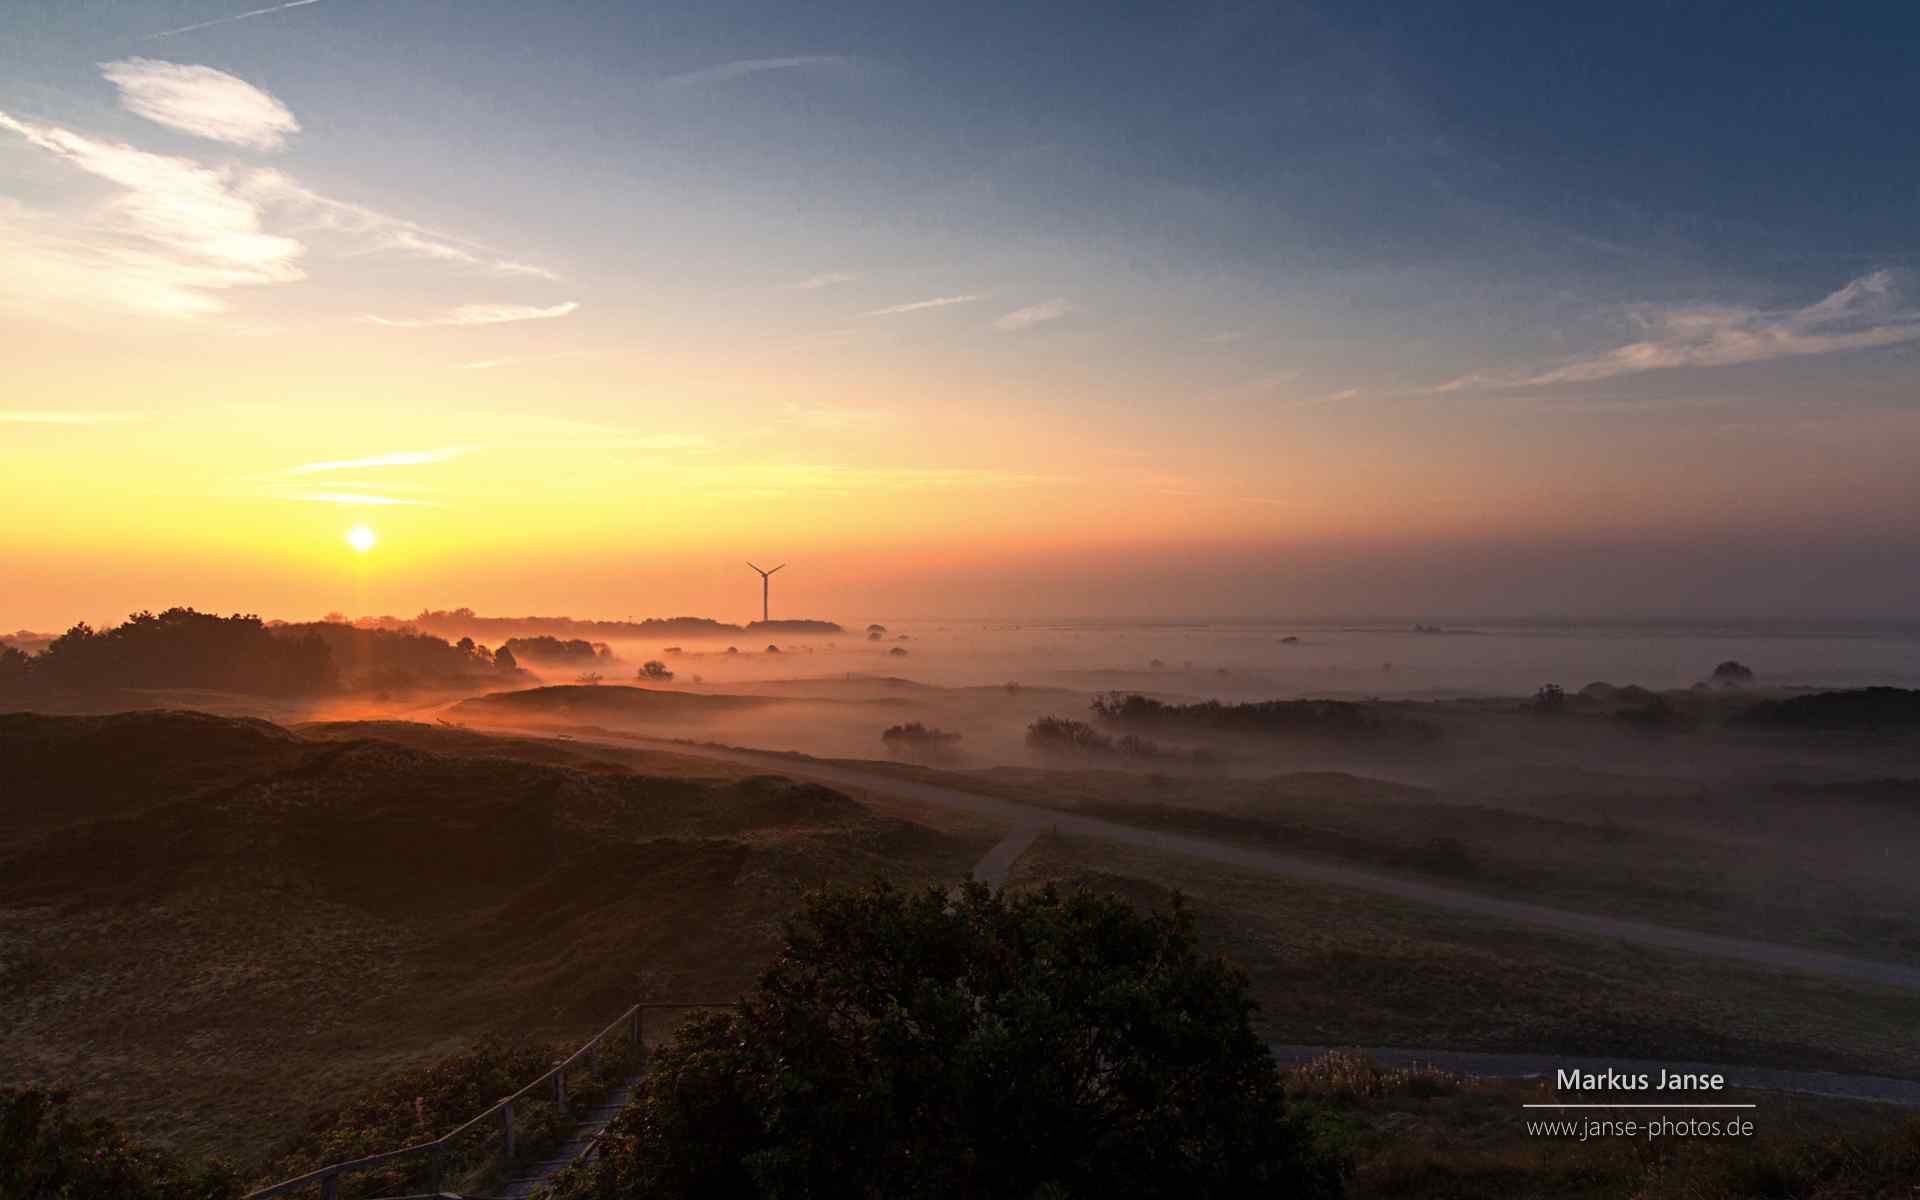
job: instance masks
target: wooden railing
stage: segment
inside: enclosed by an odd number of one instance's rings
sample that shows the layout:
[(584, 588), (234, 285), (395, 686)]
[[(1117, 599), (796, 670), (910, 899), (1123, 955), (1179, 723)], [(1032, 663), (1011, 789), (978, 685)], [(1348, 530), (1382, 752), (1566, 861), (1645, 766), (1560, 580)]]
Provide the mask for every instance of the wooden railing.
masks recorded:
[(715, 1008), (731, 1007), (731, 1002), (647, 1002), (633, 1005), (581, 1047), (530, 1082), (477, 1115), (438, 1138), (407, 1147), (348, 1161), (330, 1164), (246, 1194), (243, 1200), (268, 1200), (317, 1186), (322, 1200), (337, 1200), (340, 1178), (427, 1156), (432, 1160), (430, 1195), (441, 1192), (452, 1146), (460, 1137), (496, 1118), (502, 1127), (504, 1158), (510, 1162), (515, 1154), (514, 1104), (543, 1087), (550, 1088), (553, 1104), (564, 1108), (566, 1101), (566, 1073), (584, 1059), (597, 1072), (603, 1044), (617, 1032), (628, 1031), (635, 1051), (644, 1056), (642, 1014), (648, 1010)]

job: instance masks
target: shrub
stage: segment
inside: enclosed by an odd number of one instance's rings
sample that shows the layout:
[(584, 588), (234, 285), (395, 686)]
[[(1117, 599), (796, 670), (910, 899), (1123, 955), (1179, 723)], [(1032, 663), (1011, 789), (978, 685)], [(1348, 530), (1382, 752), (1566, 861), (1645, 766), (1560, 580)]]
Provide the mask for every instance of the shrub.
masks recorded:
[(1278, 1072), (1253, 1028), (1245, 973), (1198, 950), (1185, 909), (1143, 914), (1117, 898), (1052, 890), (1012, 897), (977, 884), (907, 893), (879, 884), (814, 894), (787, 928), (785, 953), (735, 1012), (691, 1021), (656, 1058), (642, 1090), (611, 1128), (597, 1160), (562, 1177), (556, 1192), (562, 1198), (843, 1196), (928, 1198), (1334, 1196), (1339, 1174), (1286, 1109)]
[(81, 1119), (70, 1110), (68, 1093), (42, 1087), (0, 1088), (0, 1195), (10, 1200), (82, 1200), (229, 1200), (240, 1195), (239, 1178), (219, 1161), (191, 1167), (163, 1151), (135, 1142), (106, 1119)]
[(1029, 724), (1025, 740), (1030, 747), (1051, 752), (1071, 751), (1085, 753), (1111, 752), (1114, 748), (1114, 740), (1086, 723), (1048, 715)]
[(927, 726), (919, 722), (909, 722), (888, 727), (882, 734), (882, 740), (889, 743), (899, 742), (910, 743), (952, 743), (961, 740), (961, 734)]
[(661, 660), (648, 660), (642, 666), (637, 674), (637, 678), (658, 682), (668, 682), (674, 678), (674, 673)]
[(1752, 683), (1756, 674), (1748, 667), (1736, 660), (1727, 660), (1717, 665), (1712, 673), (1712, 682), (1724, 687), (1740, 686)]
[(1426, 1098), (1449, 1094), (1459, 1089), (1463, 1082), (1463, 1076), (1428, 1065), (1418, 1065), (1408, 1068), (1389, 1068), (1381, 1066), (1371, 1056), (1354, 1051), (1333, 1050), (1284, 1072), (1285, 1085), (1289, 1096), (1350, 1100), (1400, 1096)]

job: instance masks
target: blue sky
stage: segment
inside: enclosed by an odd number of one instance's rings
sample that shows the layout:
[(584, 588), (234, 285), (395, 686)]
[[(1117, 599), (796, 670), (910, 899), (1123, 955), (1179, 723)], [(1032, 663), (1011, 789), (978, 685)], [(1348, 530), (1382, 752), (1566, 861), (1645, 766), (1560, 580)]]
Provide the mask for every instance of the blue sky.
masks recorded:
[[(820, 534), (836, 497), (899, 486), (973, 536), (1019, 547), (976, 606), (1036, 603), (1017, 558), (1056, 550), (1115, 494), (1134, 496), (1088, 553), (1221, 546), (1316, 558), (1320, 583), (1279, 600), (1299, 612), (1357, 604), (1368, 557), (1446, 541), (1524, 568), (1561, 554), (1523, 589), (1529, 609), (1573, 607), (1635, 541), (1663, 546), (1607, 603), (1662, 611), (1820, 604), (1796, 592), (1794, 565), (1809, 538), (1913, 549), (1920, 323), (1913, 210), (1920, 191), (1911, 80), (1920, 12), (1893, 5), (689, 4), (148, 0), (138, 4), (26, 1), (0, 18), (0, 257), (15, 261), (0, 319), (34, 330), (34, 394), (0, 433), (84, 469), (87, 436), (135, 438), (145, 431), (89, 413), (207, 421), (266, 393), (327, 462), (419, 451), (428, 433), (332, 420), (339, 406), (402, 404), (511, 439), (545, 418), (689, 450), (660, 469), (730, 499), (721, 527), (775, 519), (805, 479), (832, 479), (781, 534), (859, 574), (858, 539)], [(141, 197), (175, 204), (180, 186), (264, 240), (239, 272), (214, 235), (159, 228)], [(1777, 560), (1765, 587), (1672, 579), (1670, 549), (1688, 541)], [(203, 387), (141, 393), (130, 376), (59, 385), (109, 343), (149, 377), (186, 378), (211, 349), (233, 362)], [(1915, 595), (1912, 568), (1852, 572), (1842, 610), (1896, 610)], [(1265, 578), (1206, 599), (1221, 611), (1270, 602)], [(374, 480), (447, 491), (447, 508), (481, 504), (456, 483)], [(906, 607), (933, 602), (897, 580), (874, 585)], [(1015, 520), (1040, 509), (1065, 514), (1039, 533)], [(873, 555), (898, 551), (898, 530), (874, 534)], [(1180, 599), (1173, 577), (1143, 604)]]

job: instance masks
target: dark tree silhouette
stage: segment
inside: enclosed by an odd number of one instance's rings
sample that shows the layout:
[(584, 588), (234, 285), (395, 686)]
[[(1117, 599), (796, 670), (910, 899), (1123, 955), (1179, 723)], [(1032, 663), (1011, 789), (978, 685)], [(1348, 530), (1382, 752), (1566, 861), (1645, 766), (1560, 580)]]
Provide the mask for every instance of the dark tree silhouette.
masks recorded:
[(1727, 660), (1717, 665), (1712, 674), (1712, 681), (1724, 687), (1745, 685), (1754, 682), (1755, 674), (1750, 668), (1735, 660)]
[(663, 661), (656, 660), (648, 660), (643, 664), (636, 677), (650, 681), (663, 682), (671, 681), (674, 677), (674, 672), (667, 668)]
[(883, 883), (814, 894), (787, 927), (785, 953), (734, 1012), (693, 1020), (657, 1055), (639, 1094), (610, 1129), (597, 1162), (561, 1181), (563, 1199), (835, 1196), (973, 1200), (1043, 1197), (1330, 1197), (1339, 1194), (1339, 1174), (1286, 1109), (1278, 1071), (1253, 1026), (1245, 973), (1199, 951), (1186, 910), (1142, 913), (1117, 898), (1052, 890), (1012, 897), (972, 883), (905, 894)]

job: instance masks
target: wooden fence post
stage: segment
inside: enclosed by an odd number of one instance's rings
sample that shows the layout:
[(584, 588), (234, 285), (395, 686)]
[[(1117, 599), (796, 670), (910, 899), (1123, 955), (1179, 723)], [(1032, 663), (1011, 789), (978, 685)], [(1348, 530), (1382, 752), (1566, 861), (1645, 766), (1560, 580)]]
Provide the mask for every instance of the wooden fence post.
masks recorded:
[(515, 1137), (513, 1119), (512, 1103), (510, 1099), (502, 1108), (505, 1149), (505, 1156), (509, 1161), (514, 1157), (515, 1149)]
[(321, 1181), (321, 1193), (323, 1200), (337, 1200), (338, 1190), (338, 1175), (328, 1175)]
[(431, 1155), (431, 1183), (433, 1192), (437, 1194), (443, 1191), (446, 1163), (446, 1148), (443, 1142), (435, 1145)]
[(557, 1068), (553, 1076), (553, 1100), (556, 1107), (564, 1109), (566, 1104), (565, 1077), (564, 1068)]

